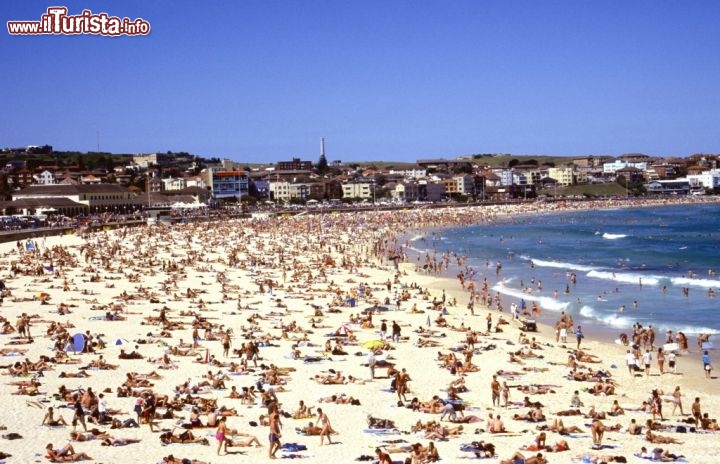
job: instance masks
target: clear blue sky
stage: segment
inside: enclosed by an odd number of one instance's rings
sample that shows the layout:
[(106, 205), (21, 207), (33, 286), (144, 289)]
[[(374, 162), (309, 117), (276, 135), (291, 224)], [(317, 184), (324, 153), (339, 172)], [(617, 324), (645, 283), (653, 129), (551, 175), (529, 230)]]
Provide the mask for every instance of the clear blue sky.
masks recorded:
[[(720, 1), (542, 1), (538, 0), (370, 1), (114, 1), (66, 2), (0, 2), (3, 31), (0, 42), (3, 71), (0, 77), (0, 147), (50, 144), (59, 150), (95, 151), (99, 132), (101, 150), (119, 153), (182, 151), (249, 162), (274, 162), (296, 156), (317, 162), (320, 136), (326, 138), (328, 160), (409, 160), (492, 152), (559, 155), (643, 153), (660, 156), (684, 156), (698, 152), (720, 153)], [(153, 27), (149, 36), (113, 38), (97, 36), (10, 36), (4, 23), (9, 20), (38, 20), (50, 5), (67, 6), (71, 15), (86, 8), (115, 16), (146, 19)]]

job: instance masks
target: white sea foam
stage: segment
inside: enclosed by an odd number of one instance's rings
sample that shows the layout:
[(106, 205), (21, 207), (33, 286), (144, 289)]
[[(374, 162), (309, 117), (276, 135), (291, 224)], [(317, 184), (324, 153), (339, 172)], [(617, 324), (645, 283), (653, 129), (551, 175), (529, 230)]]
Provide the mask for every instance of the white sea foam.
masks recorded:
[(674, 277), (669, 279), (673, 285), (689, 287), (692, 286), (707, 288), (720, 287), (720, 281), (716, 279), (705, 279), (685, 277)]
[(646, 275), (634, 273), (628, 273), (592, 270), (586, 274), (587, 277), (632, 284), (638, 284), (641, 278), (643, 285), (648, 285), (657, 286), (660, 282), (661, 276)]
[(587, 277), (632, 284), (638, 284), (642, 278), (642, 284), (650, 286), (671, 285), (681, 287), (698, 287), (706, 289), (720, 287), (720, 280), (714, 279), (683, 277), (670, 277), (658, 275), (649, 275), (638, 273), (616, 272), (593, 270), (586, 274)]
[(504, 295), (520, 299), (523, 299), (527, 302), (536, 302), (541, 309), (557, 312), (565, 311), (570, 303), (560, 301), (551, 297), (546, 296), (529, 294), (516, 289), (506, 287), (501, 283), (497, 283), (492, 289)]
[(600, 313), (590, 306), (585, 305), (581, 307), (579, 312), (581, 316), (598, 321), (603, 324), (608, 325), (612, 327), (623, 328), (631, 327), (633, 322), (630, 318), (613, 313), (606, 314)]
[(519, 258), (530, 261), (536, 266), (541, 267), (546, 267), (564, 269), (581, 271), (585, 272), (589, 271), (603, 269), (599, 267), (589, 266), (572, 263), (553, 261), (540, 260), (531, 258), (523, 255)]
[(602, 238), (610, 240), (614, 240), (624, 238), (628, 236), (625, 234), (619, 234), (603, 233), (602, 236)]

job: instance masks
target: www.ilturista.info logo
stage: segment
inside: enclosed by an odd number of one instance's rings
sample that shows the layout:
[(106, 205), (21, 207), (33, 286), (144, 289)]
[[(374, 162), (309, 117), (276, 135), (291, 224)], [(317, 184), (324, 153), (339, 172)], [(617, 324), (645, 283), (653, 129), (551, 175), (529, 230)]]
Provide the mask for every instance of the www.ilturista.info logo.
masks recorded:
[(113, 36), (122, 36), (147, 35), (151, 31), (150, 23), (140, 18), (133, 20), (111, 16), (106, 13), (95, 14), (86, 9), (80, 15), (67, 15), (67, 7), (49, 7), (46, 14), (41, 15), (41, 21), (7, 21), (8, 34), (15, 35), (64, 35), (87, 34)]

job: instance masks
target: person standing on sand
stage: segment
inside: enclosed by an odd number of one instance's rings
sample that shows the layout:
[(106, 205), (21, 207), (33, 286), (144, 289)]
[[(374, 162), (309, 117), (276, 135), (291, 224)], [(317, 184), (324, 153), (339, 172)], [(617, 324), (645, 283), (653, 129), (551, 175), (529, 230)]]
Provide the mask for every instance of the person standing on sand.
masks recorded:
[(575, 332), (577, 343), (577, 349), (579, 349), (583, 338), (584, 338), (584, 334), (583, 334), (581, 326), (578, 325), (576, 330)]
[(368, 365), (370, 369), (371, 377), (371, 379), (375, 379), (375, 369), (377, 362), (377, 360), (375, 354), (373, 350), (370, 350), (368, 357)]
[(226, 359), (229, 355), (229, 352), (231, 344), (230, 332), (229, 329), (227, 330), (223, 336), (222, 342), (223, 348), (223, 355)]
[(626, 353), (625, 358), (628, 369), (630, 375), (634, 377), (634, 372), (637, 365), (637, 361), (634, 354), (630, 351), (632, 350), (627, 350)]
[(592, 424), (591, 429), (593, 444), (598, 447), (602, 445), (602, 441), (605, 429), (604, 425), (599, 419), (595, 419)]
[(332, 444), (330, 436), (334, 431), (331, 426), (328, 416), (325, 414), (321, 408), (317, 408), (318, 417), (318, 421), (321, 427), (320, 438), (320, 444), (322, 447), (324, 439), (323, 437), (327, 437), (328, 444)]
[(646, 351), (643, 356), (643, 360), (645, 372), (646, 377), (649, 377), (650, 370), (652, 359), (652, 354), (649, 348)]
[(500, 399), (501, 385), (497, 379), (497, 375), (493, 375), (491, 383), (491, 387), (492, 403), (493, 407), (500, 407)]
[(506, 410), (508, 408), (509, 400), (509, 394), (510, 388), (505, 380), (502, 385), (501, 390), (503, 402), (503, 406)]
[(712, 368), (710, 359), (709, 354), (707, 350), (703, 351), (702, 360), (704, 366), (705, 376), (706, 379), (712, 379), (711, 374)]
[(672, 372), (674, 375), (676, 372), (676, 356), (674, 352), (670, 351), (668, 354), (667, 358), (668, 362), (668, 366), (669, 368)]
[(225, 450), (226, 455), (227, 453), (227, 442), (228, 444), (227, 435), (226, 417), (224, 416), (220, 418), (218, 426), (216, 432), (216, 437), (219, 443), (217, 451), (219, 457), (224, 444)]
[(280, 438), (281, 438), (280, 429), (281, 426), (278, 412), (275, 410), (269, 415), (269, 458), (274, 459), (276, 458), (275, 453), (280, 449), (281, 445)]
[(198, 348), (199, 346), (199, 331), (197, 327), (196, 326), (193, 330), (192, 334), (193, 344), (193, 348)]
[(700, 399), (699, 397), (696, 397), (694, 403), (693, 403), (691, 408), (692, 412), (692, 415), (695, 421), (695, 426), (697, 427), (700, 425), (702, 417), (702, 412), (701, 408)]
[(393, 342), (398, 343), (399, 343), (401, 335), (401, 328), (397, 322), (398, 321), (393, 321), (392, 326), (392, 338)]
[(671, 415), (675, 415), (675, 410), (679, 407), (681, 416), (684, 416), (682, 401), (682, 395), (680, 390), (680, 386), (676, 386), (676, 387), (672, 395), (672, 399), (673, 407)]
[(80, 398), (80, 397), (77, 393), (75, 397), (74, 408), (74, 416), (72, 420), (73, 430), (75, 432), (78, 422), (82, 425), (85, 432), (87, 432), (87, 428), (85, 419), (85, 415)]

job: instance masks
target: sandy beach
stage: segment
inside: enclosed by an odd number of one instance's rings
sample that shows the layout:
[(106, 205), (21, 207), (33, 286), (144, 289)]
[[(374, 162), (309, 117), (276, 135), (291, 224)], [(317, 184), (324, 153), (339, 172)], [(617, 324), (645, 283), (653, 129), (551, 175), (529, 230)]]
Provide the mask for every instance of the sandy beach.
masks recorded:
[[(547, 447), (569, 447), (568, 451), (540, 451), (551, 463), (602, 462), (621, 455), (628, 462), (647, 461), (634, 455), (644, 446), (684, 456), (687, 462), (712, 462), (719, 457), (715, 432), (696, 426), (690, 411), (697, 396), (703, 413), (718, 417), (716, 374), (706, 380), (697, 347), (677, 358), (677, 372), (660, 375), (655, 357), (649, 373), (630, 373), (625, 363), (626, 347), (585, 336), (579, 361), (574, 380), (567, 360), (577, 346), (574, 331), (565, 343), (557, 342), (551, 326), (523, 334), (520, 321), (476, 302), (470, 314), (468, 290), (458, 280), (424, 272), (406, 255), (401, 237), (429, 228), (489, 221), (503, 214), (555, 212), (561, 207), (553, 204), (544, 211), (522, 210), (522, 206), (331, 214), (119, 229), (83, 236), (68, 235), (0, 245), (0, 276), (6, 288), (0, 311), (4, 320), (0, 426), (4, 426), (0, 451), (10, 455), (6, 462), (48, 462), (46, 444), (57, 449), (69, 444), (99, 463), (160, 462), (169, 455), (204, 462), (270, 461), (268, 413), (277, 410), (282, 445), (275, 458), (306, 458), (307, 462), (377, 461), (376, 447), (388, 451), (393, 462), (426, 462), (430, 455), (411, 446), (433, 444), (444, 463), (479, 459), (481, 443), (494, 445), (483, 462), (498, 463), (519, 451), (529, 458), (539, 451), (526, 450), (544, 430)], [(84, 407), (87, 428), (103, 434), (88, 441), (71, 440), (74, 394)], [(679, 444), (652, 444), (646, 437), (646, 421), (654, 416), (642, 403), (649, 400), (657, 389), (664, 421), (657, 417), (654, 434)], [(218, 417), (226, 417), (221, 432), (237, 444), (218, 453)], [(605, 414), (601, 444), (591, 431), (593, 411)], [(49, 406), (67, 425), (42, 425)], [(493, 270), (473, 278), (477, 291), (484, 277), (492, 283), (498, 278)], [(491, 434), (492, 418), (500, 415), (505, 431)], [(643, 428), (639, 436), (627, 432), (633, 418)], [(118, 423), (141, 422), (138, 427), (111, 428), (113, 418)], [(678, 386), (684, 415), (673, 408)], [(493, 405), (493, 374), (501, 390)], [(312, 434), (323, 428), (334, 431), (327, 438)], [(370, 427), (369, 417), (380, 419), (384, 428)], [(398, 376), (401, 395), (390, 383)], [(571, 405), (576, 390), (582, 405)], [(87, 340), (90, 335), (91, 352), (82, 352)], [(139, 359), (119, 359), (135, 351)], [(608, 393), (593, 394), (587, 390), (604, 388)], [(368, 362), (377, 361), (373, 379)], [(556, 431), (559, 418), (568, 430)], [(301, 431), (311, 422), (320, 429)], [(311, 414), (298, 410), (302, 400)], [(86, 438), (82, 423), (74, 428)], [(22, 335), (29, 320), (30, 337)], [(441, 424), (426, 431), (428, 422)], [(141, 416), (153, 415), (150, 425)]]

